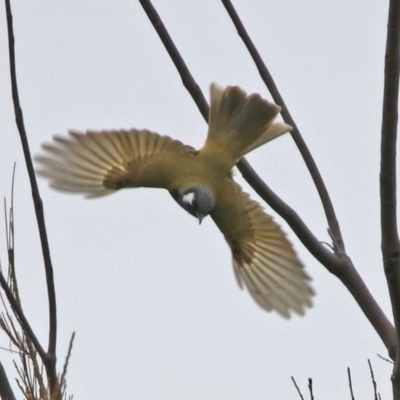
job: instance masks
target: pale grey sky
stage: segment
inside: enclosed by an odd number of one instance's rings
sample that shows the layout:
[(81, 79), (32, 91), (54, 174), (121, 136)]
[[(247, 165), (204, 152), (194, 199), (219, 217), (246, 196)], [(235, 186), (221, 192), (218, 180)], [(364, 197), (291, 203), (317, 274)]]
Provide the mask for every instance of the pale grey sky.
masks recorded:
[[(390, 365), (377, 358), (376, 353), (386, 355), (385, 348), (352, 298), (339, 281), (314, 260), (280, 217), (276, 218), (288, 234), (311, 276), (317, 294), (314, 307), (304, 318), (294, 317), (288, 322), (277, 315), (264, 313), (235, 283), (228, 246), (209, 217), (199, 226), (195, 219), (178, 207), (166, 192), (159, 190), (128, 190), (96, 201), (53, 192), (42, 179), (39, 183), (44, 204), (57, 286), (59, 327), (58, 358), (62, 364), (72, 330), (77, 333), (68, 375), (69, 391), (78, 399), (134, 398), (148, 400), (197, 399), (220, 400), (299, 399), (289, 377), (293, 375), (306, 396), (307, 378), (312, 376), (317, 400), (350, 398), (346, 368), (351, 367), (356, 399), (373, 398), (367, 359), (371, 358), (382, 399), (390, 399)], [(317, 162), (332, 197), (343, 232), (347, 250), (378, 302), (391, 317), (388, 296), (381, 264), (379, 221), (379, 143), (387, 3), (368, 0), (301, 1), (235, 0), (236, 8), (274, 77)], [(51, 2), (39, 0), (34, 2), (13, 2), (19, 90), (32, 152), (37, 154), (41, 143), (70, 129), (146, 128), (201, 147), (208, 129), (162, 45), (138, 1), (85, 1)], [(220, 1), (204, 0), (158, 1), (153, 2), (207, 99), (210, 82), (237, 86), (270, 97)], [(0, 8), (0, 115), (1, 127), (0, 164), (0, 197), (9, 196), (13, 162), (17, 162), (15, 198), (17, 263), (24, 305), (29, 319), (44, 344), (47, 339), (47, 308), (43, 269), (28, 181), (13, 115), (10, 93), (4, 8)], [(247, 158), (269, 185), (298, 212), (320, 241), (328, 241), (327, 226), (318, 197), (291, 137), (287, 135), (255, 151)], [(3, 221), (0, 225), (0, 256), (4, 263), (6, 255)], [(10, 366), (11, 355), (2, 350), (0, 358)], [(257, 199), (238, 172), (237, 180)], [(8, 347), (8, 339), (0, 337), (0, 346)]]

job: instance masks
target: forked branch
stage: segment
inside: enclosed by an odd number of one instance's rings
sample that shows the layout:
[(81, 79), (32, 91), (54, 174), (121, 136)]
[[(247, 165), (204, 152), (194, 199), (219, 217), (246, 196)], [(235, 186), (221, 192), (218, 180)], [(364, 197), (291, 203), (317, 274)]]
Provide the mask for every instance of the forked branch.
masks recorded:
[[(297, 128), (297, 132), (294, 137), (302, 155), (312, 175), (323, 203), (331, 233), (336, 244), (335, 253), (330, 252), (312, 233), (294, 210), (275, 194), (256, 173), (245, 159), (241, 160), (237, 166), (244, 177), (253, 188), (290, 226), (308, 250), (332, 273), (339, 278), (348, 289), (388, 349), (391, 357), (395, 357), (396, 342), (394, 328), (374, 299), (349, 258), (345, 253), (344, 246), (338, 223), (327, 191), (316, 166)], [(208, 105), (197, 84), (186, 65), (156, 10), (150, 0), (140, 0), (141, 4), (177, 69), (185, 86), (193, 98), (205, 120), (208, 121)], [(259, 69), (263, 71), (263, 75), (268, 75), (267, 83), (271, 91), (275, 91), (275, 100), (284, 108), (286, 121), (296, 128), (296, 126), (276, 88), (275, 84), (258, 53), (256, 59)], [(236, 13), (235, 23), (243, 27)], [(247, 45), (254, 47), (248, 37)]]

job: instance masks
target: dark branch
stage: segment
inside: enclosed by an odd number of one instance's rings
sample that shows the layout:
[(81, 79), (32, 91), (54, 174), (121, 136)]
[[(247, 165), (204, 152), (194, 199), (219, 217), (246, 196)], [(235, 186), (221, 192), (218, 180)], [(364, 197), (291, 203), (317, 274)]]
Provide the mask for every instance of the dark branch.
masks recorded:
[[(16, 122), (20, 136), (26, 164), (30, 181), (34, 205), (41, 243), (46, 275), (46, 279), (49, 305), (49, 344), (47, 353), (40, 352), (38, 347), (37, 349), (45, 365), (51, 388), (55, 387), (57, 383), (56, 362), (56, 347), (57, 329), (56, 300), (53, 271), (50, 254), (43, 209), (43, 205), (38, 188), (26, 133), (24, 124), (23, 115), (19, 99), (16, 71), (13, 23), (10, 0), (5, 0), (7, 20), (9, 51), (10, 69), (12, 93)], [(35, 337), (31, 338), (32, 330), (27, 332), (35, 345)]]
[(310, 377), (308, 380), (308, 386), (310, 393), (310, 399), (313, 400), (314, 400), (313, 389), (312, 383), (312, 379)]
[(350, 388), (351, 400), (355, 400), (354, 397), (353, 389), (352, 384), (350, 368), (348, 366), (347, 370), (348, 374), (349, 388)]
[(393, 360), (387, 358), (382, 356), (379, 354), (377, 354), (377, 357), (384, 361), (389, 363), (393, 365), (394, 364)]
[(183, 84), (189, 92), (197, 105), (206, 122), (208, 122), (208, 115), (209, 109), (208, 104), (200, 88), (194, 79), (174, 43), (155, 8), (149, 0), (139, 0), (145, 12), (159, 36), (170, 57), (177, 69), (181, 77)]
[(371, 361), (368, 358), (368, 363), (370, 371), (372, 383), (373, 383), (374, 393), (374, 400), (378, 400), (377, 385), (374, 377), (374, 373), (372, 367)]
[(329, 195), (323, 180), (320, 174), (316, 164), (308, 148), (302, 137), (300, 132), (285, 103), (274, 81), (272, 76), (247, 32), (230, 0), (221, 0), (238, 32), (255, 63), (260, 75), (271, 94), (276, 104), (282, 107), (281, 114), (286, 123), (293, 127), (291, 134), (303, 158), (313, 180), (319, 194), (327, 219), (330, 230), (336, 241), (339, 247), (337, 250), (344, 253), (344, 245), (338, 221)]
[(302, 400), (304, 400), (304, 397), (303, 397), (301, 392), (293, 376), (291, 378), (293, 383), (294, 383), (296, 389), (301, 399)]
[[(395, 325), (397, 329), (397, 346), (400, 342), (400, 244), (398, 234), (397, 222), (396, 175), (396, 150), (398, 115), (398, 105), (400, 58), (400, 0), (391, 0), (389, 8), (385, 62), (385, 69), (382, 124), (381, 141), (381, 160), (380, 183), (381, 211), (382, 248), (383, 262), (391, 300)], [(397, 357), (392, 378), (394, 386), (395, 398), (400, 398), (400, 361)]]
[(3, 400), (16, 400), (16, 399), (13, 392), (8, 380), (6, 373), (3, 366), (1, 362), (0, 363), (0, 398)]

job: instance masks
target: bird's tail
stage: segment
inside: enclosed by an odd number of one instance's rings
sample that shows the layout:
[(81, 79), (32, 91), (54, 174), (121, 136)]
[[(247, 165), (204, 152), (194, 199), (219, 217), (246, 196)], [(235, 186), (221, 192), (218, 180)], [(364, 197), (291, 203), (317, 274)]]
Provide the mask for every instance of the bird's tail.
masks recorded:
[(217, 153), (221, 152), (221, 155), (233, 165), (244, 155), (265, 143), (281, 135), (290, 131), (292, 127), (282, 122), (273, 122), (280, 111), (280, 107), (263, 99), (257, 94), (248, 95), (240, 88), (236, 86), (230, 86), (223, 88), (214, 83), (211, 86), (211, 99), (208, 136), (202, 151), (207, 152)]

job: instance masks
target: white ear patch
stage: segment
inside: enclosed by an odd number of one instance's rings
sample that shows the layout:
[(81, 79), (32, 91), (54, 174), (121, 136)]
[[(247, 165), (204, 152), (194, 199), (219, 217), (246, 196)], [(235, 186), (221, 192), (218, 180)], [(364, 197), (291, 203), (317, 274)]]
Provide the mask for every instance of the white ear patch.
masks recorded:
[(182, 197), (183, 202), (186, 203), (190, 204), (192, 205), (195, 198), (195, 194), (194, 192), (190, 192), (186, 194)]

